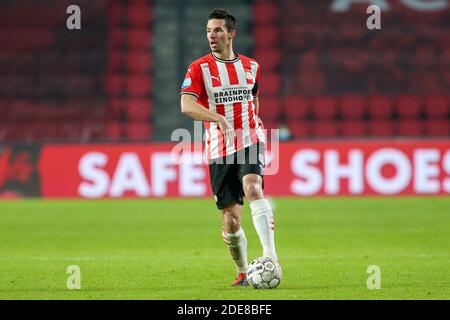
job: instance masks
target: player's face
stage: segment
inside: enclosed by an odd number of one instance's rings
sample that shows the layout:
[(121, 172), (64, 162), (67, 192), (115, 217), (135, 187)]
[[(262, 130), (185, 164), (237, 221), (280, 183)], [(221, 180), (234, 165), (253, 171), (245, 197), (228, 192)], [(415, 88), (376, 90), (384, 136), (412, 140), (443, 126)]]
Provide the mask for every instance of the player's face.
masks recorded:
[(207, 36), (210, 47), (213, 52), (222, 52), (228, 47), (231, 40), (234, 36), (235, 31), (229, 32), (226, 27), (224, 19), (212, 19), (208, 21), (206, 30), (207, 32)]

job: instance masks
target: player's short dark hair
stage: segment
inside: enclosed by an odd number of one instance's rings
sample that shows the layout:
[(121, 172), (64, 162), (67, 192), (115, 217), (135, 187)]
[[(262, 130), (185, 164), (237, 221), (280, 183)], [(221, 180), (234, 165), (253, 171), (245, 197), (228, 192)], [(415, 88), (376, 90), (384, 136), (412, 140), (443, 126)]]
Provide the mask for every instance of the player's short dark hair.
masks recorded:
[(237, 22), (236, 18), (227, 11), (228, 10), (215, 8), (210, 13), (208, 17), (208, 20), (215, 19), (224, 19), (225, 21), (225, 25), (228, 31), (235, 31), (237, 27)]

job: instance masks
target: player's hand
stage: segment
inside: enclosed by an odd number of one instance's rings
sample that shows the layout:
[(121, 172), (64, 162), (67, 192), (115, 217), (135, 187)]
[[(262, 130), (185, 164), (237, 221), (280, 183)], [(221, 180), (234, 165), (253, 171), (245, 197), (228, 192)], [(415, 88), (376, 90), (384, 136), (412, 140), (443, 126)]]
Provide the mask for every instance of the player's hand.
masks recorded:
[(259, 115), (257, 115), (257, 120), (260, 126), (263, 126), (263, 123)]
[(220, 115), (218, 120), (217, 122), (220, 129), (224, 134), (225, 136), (225, 140), (228, 142), (226, 143), (232, 144), (234, 143), (235, 135), (234, 130), (230, 123), (229, 122), (224, 116)]

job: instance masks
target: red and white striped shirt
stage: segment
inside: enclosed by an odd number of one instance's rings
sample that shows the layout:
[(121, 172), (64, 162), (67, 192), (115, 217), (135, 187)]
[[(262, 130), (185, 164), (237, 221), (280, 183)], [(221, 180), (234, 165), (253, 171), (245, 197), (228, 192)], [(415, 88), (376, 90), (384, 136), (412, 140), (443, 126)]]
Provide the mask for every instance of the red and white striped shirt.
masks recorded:
[(181, 94), (191, 94), (198, 98), (198, 103), (211, 111), (225, 116), (234, 129), (236, 137), (234, 142), (225, 142), (224, 135), (216, 122), (204, 122), (206, 134), (205, 148), (207, 159), (215, 159), (232, 154), (257, 142), (265, 142), (264, 127), (256, 112), (253, 100), (258, 95), (259, 65), (255, 60), (239, 54), (234, 60), (223, 60), (216, 57), (211, 53), (193, 62), (188, 69), (181, 90)]

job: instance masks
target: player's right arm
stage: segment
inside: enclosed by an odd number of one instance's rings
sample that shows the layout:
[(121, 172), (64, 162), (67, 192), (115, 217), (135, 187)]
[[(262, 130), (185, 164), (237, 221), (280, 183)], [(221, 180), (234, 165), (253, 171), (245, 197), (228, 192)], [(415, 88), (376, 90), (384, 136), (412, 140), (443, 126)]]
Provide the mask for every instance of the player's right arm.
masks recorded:
[(207, 109), (201, 105), (197, 102), (198, 98), (196, 96), (189, 94), (181, 94), (181, 112), (195, 120), (204, 121), (214, 122), (218, 122), (220, 118), (220, 115)]
[(196, 96), (189, 94), (181, 94), (181, 112), (195, 120), (202, 121), (216, 122), (221, 130), (229, 139), (233, 139), (232, 135), (233, 133), (233, 129), (231, 125), (227, 119), (223, 116), (209, 110), (205, 108), (197, 102), (198, 98)]
[(205, 90), (202, 77), (202, 73), (197, 64), (194, 63), (190, 65), (185, 77), (181, 90), (181, 112), (195, 120), (213, 122), (217, 123), (220, 129), (228, 139), (232, 140), (234, 136), (233, 128), (224, 116), (210, 110), (198, 103), (198, 99)]

